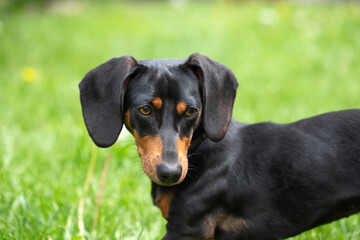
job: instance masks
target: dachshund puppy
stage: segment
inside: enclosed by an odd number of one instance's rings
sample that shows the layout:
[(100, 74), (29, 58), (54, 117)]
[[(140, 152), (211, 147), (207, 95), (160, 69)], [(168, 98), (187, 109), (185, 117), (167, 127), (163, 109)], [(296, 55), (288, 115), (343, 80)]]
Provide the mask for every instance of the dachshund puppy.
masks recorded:
[(80, 83), (80, 96), (84, 120), (90, 136), (98, 147), (109, 147), (115, 143), (124, 124), (134, 137), (141, 160), (143, 169), (152, 182), (152, 195), (154, 202), (168, 221), (166, 234), (163, 240), (272, 240), (290, 237), (312, 228), (350, 215), (360, 211), (360, 109), (328, 113), (288, 124), (277, 124), (269, 122), (254, 124), (239, 123), (231, 118), (238, 83), (232, 71), (224, 65), (199, 54), (194, 54), (185, 59), (168, 59), (136, 60), (130, 56), (114, 58), (90, 71)]

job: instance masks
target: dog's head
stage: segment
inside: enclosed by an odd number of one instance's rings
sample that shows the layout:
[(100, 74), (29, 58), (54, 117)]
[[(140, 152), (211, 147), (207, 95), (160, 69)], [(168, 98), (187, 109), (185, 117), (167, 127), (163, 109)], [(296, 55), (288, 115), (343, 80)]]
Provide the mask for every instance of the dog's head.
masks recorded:
[(115, 143), (121, 131), (123, 122), (135, 138), (144, 171), (153, 182), (162, 185), (173, 185), (182, 182), (186, 175), (188, 167), (187, 152), (190, 145), (194, 131), (198, 128), (203, 130), (206, 136), (213, 141), (220, 141), (225, 135), (231, 120), (232, 111), (237, 87), (237, 81), (230, 69), (223, 65), (199, 54), (193, 54), (189, 58), (181, 59), (172, 59), (136, 60), (130, 56), (124, 56), (112, 59), (90, 71), (79, 85), (83, 115), (88, 132), (95, 144), (100, 147), (109, 147)]

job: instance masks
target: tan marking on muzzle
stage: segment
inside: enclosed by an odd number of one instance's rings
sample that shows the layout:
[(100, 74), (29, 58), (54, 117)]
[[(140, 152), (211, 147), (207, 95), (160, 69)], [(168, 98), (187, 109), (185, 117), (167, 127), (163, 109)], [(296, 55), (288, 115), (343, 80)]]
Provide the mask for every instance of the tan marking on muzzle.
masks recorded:
[(161, 184), (161, 183), (157, 176), (156, 171), (156, 166), (161, 162), (162, 158), (162, 153), (163, 145), (161, 140), (160, 135), (150, 136), (139, 137), (134, 129), (134, 132), (135, 142), (138, 148), (138, 152), (141, 158), (142, 166), (144, 171), (150, 179), (156, 183)]
[(186, 111), (187, 105), (185, 102), (179, 102), (176, 107), (177, 112), (180, 116), (181, 115)]
[(158, 110), (162, 107), (162, 102), (161, 98), (153, 98), (152, 101), (153, 106)]
[(166, 219), (168, 219), (170, 208), (171, 203), (173, 196), (173, 192), (164, 192), (157, 196), (155, 200), (156, 204), (160, 209), (163, 217)]
[[(177, 141), (177, 146), (178, 158), (179, 162), (182, 167), (182, 174), (180, 178), (176, 184), (178, 184), (182, 182), (185, 178), (187, 174), (188, 170), (188, 160), (187, 155), (189, 146), (190, 146), (193, 134), (194, 131), (198, 124), (200, 120), (201, 112), (200, 113), (193, 131), (190, 136), (191, 137), (186, 137), (178, 138)], [(186, 105), (184, 102), (185, 106), (185, 110), (186, 109)]]
[(187, 174), (188, 169), (188, 165), (187, 152), (190, 145), (191, 139), (191, 138), (184, 137), (182, 138), (178, 138), (177, 140), (177, 144), (178, 160), (180, 164), (182, 167), (182, 173), (180, 178), (176, 184), (181, 183), (185, 178)]

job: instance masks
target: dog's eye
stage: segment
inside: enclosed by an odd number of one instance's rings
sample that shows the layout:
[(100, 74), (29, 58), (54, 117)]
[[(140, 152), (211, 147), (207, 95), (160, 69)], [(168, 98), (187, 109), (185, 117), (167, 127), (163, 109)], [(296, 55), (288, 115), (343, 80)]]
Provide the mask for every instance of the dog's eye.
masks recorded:
[(194, 114), (198, 111), (194, 108), (189, 108), (185, 113), (185, 114), (187, 117), (191, 117), (195, 115)]
[(150, 107), (148, 106), (144, 106), (139, 108), (139, 112), (144, 115), (150, 115), (151, 111)]

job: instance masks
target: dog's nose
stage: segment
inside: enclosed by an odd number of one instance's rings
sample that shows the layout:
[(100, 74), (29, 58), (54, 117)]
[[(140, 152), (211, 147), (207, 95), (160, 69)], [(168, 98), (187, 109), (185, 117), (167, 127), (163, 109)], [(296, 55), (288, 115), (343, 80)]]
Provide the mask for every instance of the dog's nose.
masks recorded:
[(182, 173), (182, 169), (181, 165), (177, 163), (175, 164), (163, 163), (161, 163), (157, 165), (156, 170), (157, 176), (158, 178), (162, 183), (167, 185), (176, 183), (180, 178)]

